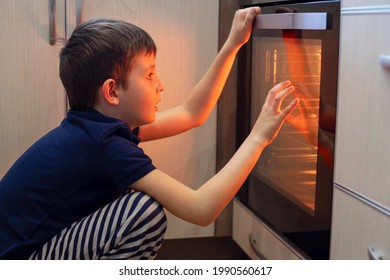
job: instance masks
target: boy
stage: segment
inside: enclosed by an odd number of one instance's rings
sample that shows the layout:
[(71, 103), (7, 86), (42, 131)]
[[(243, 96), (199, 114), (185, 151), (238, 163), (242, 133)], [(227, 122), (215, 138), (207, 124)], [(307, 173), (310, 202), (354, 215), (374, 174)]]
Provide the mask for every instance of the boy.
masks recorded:
[(150, 159), (138, 146), (139, 140), (146, 141), (171, 136), (201, 125), (207, 118), (217, 102), (238, 50), (249, 39), (253, 19), (260, 11), (259, 7), (237, 11), (227, 41), (204, 76), (181, 105), (156, 115), (157, 107), (164, 87), (157, 74), (155, 62), (156, 46), (146, 31), (123, 21), (104, 19), (89, 20), (77, 27), (60, 54), (60, 76), (67, 93), (71, 109), (61, 125), (43, 137), (25, 152), (4, 177), (0, 184), (0, 259), (153, 259), (161, 245), (166, 226), (166, 220), (163, 207), (180, 218), (199, 225), (208, 225), (215, 219), (234, 196), (253, 167), (265, 146), (272, 142), (287, 116), (297, 106), (297, 99), (290, 103), (284, 110), (280, 110), (281, 102), (293, 89), (288, 81), (280, 83), (270, 90), (262, 111), (251, 133), (227, 165), (196, 191), (189, 188), (155, 168)]

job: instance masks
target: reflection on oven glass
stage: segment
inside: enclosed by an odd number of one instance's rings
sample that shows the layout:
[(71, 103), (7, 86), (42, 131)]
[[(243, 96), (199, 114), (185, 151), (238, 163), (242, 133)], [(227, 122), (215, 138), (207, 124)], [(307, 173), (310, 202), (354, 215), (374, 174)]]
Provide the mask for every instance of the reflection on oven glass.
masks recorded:
[[(321, 60), (322, 45), (321, 40), (296, 38), (292, 36), (283, 38), (256, 37), (253, 43), (253, 53), (255, 61), (260, 62), (253, 65), (253, 70), (259, 78), (252, 80), (252, 104), (263, 104), (267, 91), (282, 80), (290, 80), (295, 87), (294, 94), (287, 97), (285, 103), (290, 103), (295, 96), (301, 99), (298, 107), (287, 120), (275, 140), (263, 153), (252, 174), (264, 181), (276, 190), (310, 214), (314, 215), (315, 207), (318, 134), (320, 94)], [(252, 110), (252, 125), (256, 119), (262, 107), (258, 106), (257, 110)]]

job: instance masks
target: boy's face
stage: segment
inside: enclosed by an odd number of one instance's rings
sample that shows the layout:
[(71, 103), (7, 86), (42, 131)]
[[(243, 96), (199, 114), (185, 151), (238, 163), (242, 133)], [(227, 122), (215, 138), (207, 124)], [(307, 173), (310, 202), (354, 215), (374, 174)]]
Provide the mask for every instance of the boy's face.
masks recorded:
[(119, 108), (120, 119), (130, 125), (132, 128), (146, 124), (151, 123), (155, 120), (157, 110), (158, 110), (157, 104), (161, 99), (160, 94), (164, 88), (162, 83), (156, 73), (155, 57), (153, 54), (149, 55), (141, 54), (133, 58), (133, 60), (130, 73), (127, 78), (128, 87), (126, 90), (121, 87), (118, 88)]

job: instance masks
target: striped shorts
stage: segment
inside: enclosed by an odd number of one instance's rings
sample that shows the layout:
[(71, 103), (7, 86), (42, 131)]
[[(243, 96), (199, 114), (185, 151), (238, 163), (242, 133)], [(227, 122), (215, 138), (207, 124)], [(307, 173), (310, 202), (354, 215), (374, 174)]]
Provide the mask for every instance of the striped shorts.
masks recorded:
[(147, 194), (140, 192), (131, 192), (100, 209), (82, 220), (73, 224), (54, 237), (31, 255), (29, 259), (66, 259), (81, 260), (86, 259), (90, 260), (103, 259), (154, 259), (161, 245), (166, 228), (167, 220), (162, 206)]

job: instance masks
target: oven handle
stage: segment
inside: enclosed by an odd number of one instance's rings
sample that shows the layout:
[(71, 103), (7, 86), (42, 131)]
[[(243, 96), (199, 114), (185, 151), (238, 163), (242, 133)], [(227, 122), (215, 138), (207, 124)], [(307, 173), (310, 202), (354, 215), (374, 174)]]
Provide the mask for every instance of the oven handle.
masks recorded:
[(327, 13), (320, 12), (318, 13), (288, 13), (266, 14), (261, 14), (256, 16), (253, 27), (255, 29), (276, 29), (299, 30), (327, 30)]

